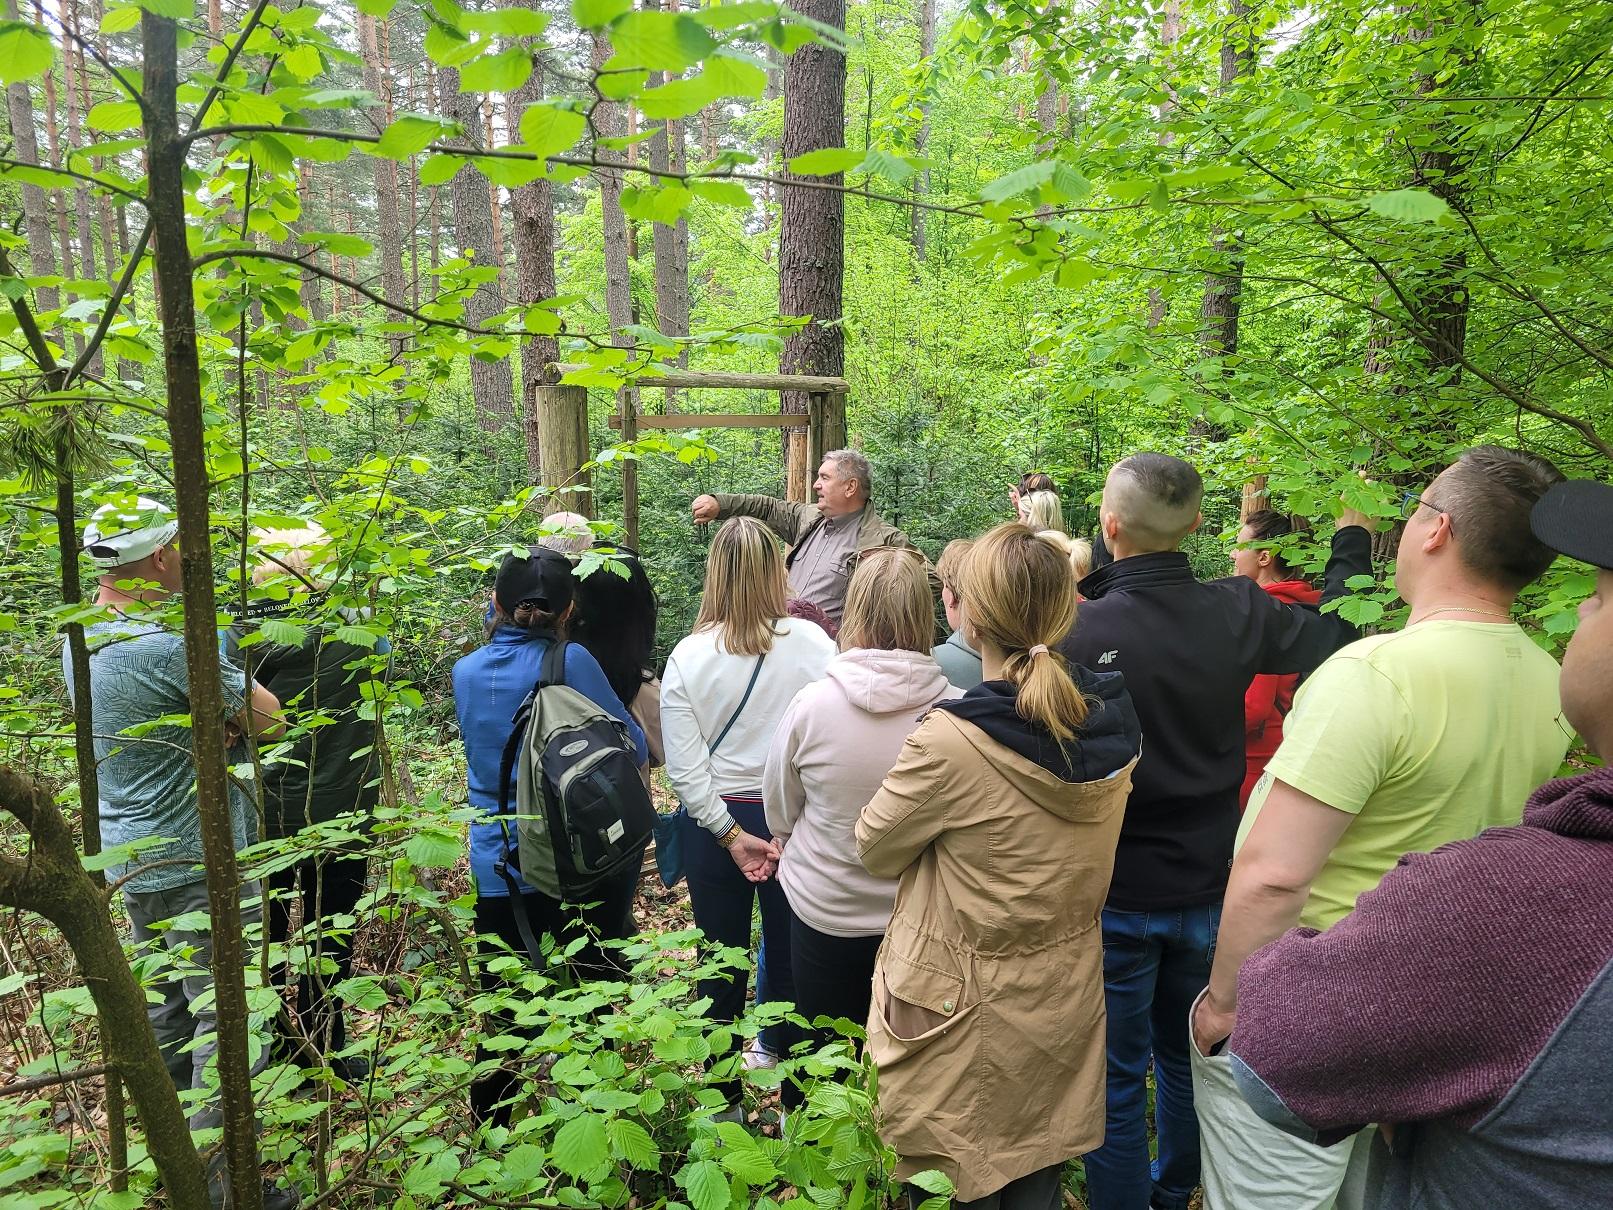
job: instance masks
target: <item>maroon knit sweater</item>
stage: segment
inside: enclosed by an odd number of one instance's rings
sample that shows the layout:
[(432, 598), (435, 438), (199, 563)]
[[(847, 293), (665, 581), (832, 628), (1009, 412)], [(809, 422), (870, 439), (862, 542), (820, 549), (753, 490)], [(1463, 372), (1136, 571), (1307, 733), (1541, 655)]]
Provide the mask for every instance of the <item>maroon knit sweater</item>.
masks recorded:
[(1324, 933), (1298, 928), (1252, 955), (1241, 969), (1237, 1027), (1227, 1047), (1238, 1065), (1293, 1115), (1328, 1142), (1369, 1123), (1444, 1122), (1460, 1129), (1472, 1127), (1507, 1096), (1613, 957), (1613, 771), (1606, 769), (1545, 784), (1531, 797), (1520, 826), (1495, 829), (1426, 854), (1409, 854), (1358, 902), (1354, 912)]

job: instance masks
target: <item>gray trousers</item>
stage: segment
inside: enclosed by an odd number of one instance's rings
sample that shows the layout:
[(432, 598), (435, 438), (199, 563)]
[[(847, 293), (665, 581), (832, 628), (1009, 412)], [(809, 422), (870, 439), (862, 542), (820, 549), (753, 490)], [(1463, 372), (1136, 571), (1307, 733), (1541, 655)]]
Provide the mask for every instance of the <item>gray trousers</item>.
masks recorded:
[[(147, 1012), (173, 1083), (181, 1091), (206, 1089), (204, 1074), (217, 1050), (216, 1017), (211, 973), (212, 949), (206, 884), (199, 881), (157, 891), (123, 891), (136, 945), (151, 952), (167, 950), (173, 973), (153, 988), (162, 998), (158, 1003), (148, 1003)], [(222, 1125), (222, 1109), (215, 1092), (192, 1105), (191, 1130), (216, 1129)], [(243, 928), (261, 924), (259, 883), (244, 886), (241, 913)], [(166, 922), (197, 913), (203, 919), (182, 922), (176, 926), (159, 927)], [(263, 1047), (253, 1072), (261, 1071), (267, 1061), (267, 1047)], [(217, 1087), (216, 1070), (211, 1081)]]

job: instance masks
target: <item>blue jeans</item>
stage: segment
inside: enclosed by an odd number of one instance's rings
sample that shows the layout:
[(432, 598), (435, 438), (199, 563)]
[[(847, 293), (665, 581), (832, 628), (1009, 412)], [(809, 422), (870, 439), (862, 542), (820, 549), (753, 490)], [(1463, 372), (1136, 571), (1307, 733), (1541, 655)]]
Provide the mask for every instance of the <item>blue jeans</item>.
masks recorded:
[[(1221, 911), (1219, 904), (1150, 912), (1133, 912), (1105, 909), (1102, 916), (1107, 1024), (1107, 1125), (1104, 1146), (1084, 1158), (1090, 1210), (1185, 1210), (1200, 1177), (1199, 1132), (1194, 1106), (1190, 1063), (1189, 1014), (1194, 999), (1208, 983)], [(1149, 1160), (1146, 1079), (1151, 1058), (1155, 1077), (1155, 1121), (1159, 1159)]]

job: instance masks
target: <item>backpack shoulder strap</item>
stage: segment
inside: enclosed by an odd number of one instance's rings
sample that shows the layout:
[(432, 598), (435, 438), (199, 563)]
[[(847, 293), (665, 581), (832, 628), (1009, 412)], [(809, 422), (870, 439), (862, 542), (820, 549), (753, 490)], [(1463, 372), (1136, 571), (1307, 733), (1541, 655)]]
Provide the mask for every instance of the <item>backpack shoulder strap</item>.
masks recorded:
[(549, 686), (566, 684), (565, 665), (565, 657), (570, 643), (554, 634), (550, 639), (549, 645), (542, 662), (538, 685), (539, 689)]

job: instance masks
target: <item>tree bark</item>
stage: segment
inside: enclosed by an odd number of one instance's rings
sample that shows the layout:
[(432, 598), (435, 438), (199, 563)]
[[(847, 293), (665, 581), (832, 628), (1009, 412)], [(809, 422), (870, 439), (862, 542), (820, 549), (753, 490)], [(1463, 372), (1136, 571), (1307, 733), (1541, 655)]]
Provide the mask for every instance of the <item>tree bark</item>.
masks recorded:
[(0, 768), (0, 807), (25, 827), (31, 843), (26, 858), (0, 857), (0, 904), (36, 913), (58, 926), (68, 943), (98, 1011), (105, 1056), (128, 1091), (144, 1129), (144, 1141), (164, 1185), (168, 1204), (178, 1210), (209, 1210), (205, 1173), (146, 1011), (145, 995), (134, 977), (107, 907), (104, 889), (84, 870), (68, 824), (46, 790), (33, 780), (10, 769)]
[[(936, 0), (919, 0), (919, 30), (921, 59), (928, 60), (934, 55), (936, 28)], [(915, 206), (911, 212), (911, 240), (916, 261), (925, 262), (928, 252), (927, 211)], [(921, 159), (925, 156), (931, 129), (930, 117), (931, 103), (927, 96), (920, 100), (921, 118), (914, 142), (914, 154)], [(931, 190), (931, 176), (929, 168), (922, 168), (914, 177), (913, 191), (915, 198), (922, 200), (929, 197)]]
[[(487, 179), (467, 162), (450, 182), (456, 242), (461, 255), (471, 257), (477, 266), (501, 267), (495, 249)], [(509, 360), (477, 358), (471, 359), (470, 376), (477, 414), (484, 431), (499, 432), (513, 413), (513, 375)], [(443, 67), (438, 73), (444, 116), (460, 124), (470, 145), (477, 145), (476, 133), (482, 129), (481, 107), (476, 95), (460, 92), (458, 69)], [(503, 310), (506, 304), (497, 278), (478, 285), (466, 306), (465, 321), (480, 327)]]
[[(384, 156), (372, 156), (371, 161), (376, 199), (383, 296), (393, 303), (405, 305), (408, 295), (404, 274), (401, 242), (402, 234), (399, 212), (399, 185), (396, 161)], [(376, 19), (360, 11), (358, 19), (365, 88), (381, 100), (369, 110), (370, 119), (380, 131), (389, 124), (391, 81), (391, 65), (385, 61), (381, 52)], [(407, 341), (402, 334), (388, 337), (388, 345), (394, 359), (402, 355)]]
[[(554, 201), (551, 182), (544, 177), (513, 189), (511, 197), (516, 266), (516, 298), (521, 305), (529, 307), (556, 294)], [(560, 359), (557, 335), (533, 335), (523, 342), (521, 352), (523, 431), (529, 473), (535, 483), (545, 482), (538, 412), (538, 388), (549, 379), (547, 367)], [(529, 80), (511, 96), (506, 121), (513, 137), (527, 106), (543, 100), (545, 83), (541, 64), (537, 64)], [(539, 8), (537, 0), (521, 0), (526, 7)]]
[[(597, 169), (600, 185), (607, 314), (613, 346), (631, 347), (632, 341), (625, 328), (633, 321), (627, 223), (620, 204), (624, 176), (619, 168), (607, 167)], [(598, 148), (598, 140), (621, 136), (625, 121), (622, 105), (602, 99), (594, 111), (594, 130), (597, 159), (607, 163), (620, 163), (619, 153)], [(623, 510), (635, 542), (639, 499), (636, 460), (623, 460)], [(626, 386), (617, 392), (617, 406), (623, 422), (624, 440), (633, 432), (639, 392)], [(613, 53), (607, 36), (596, 31), (591, 38), (591, 65), (597, 73)]]
[[(501, 296), (506, 294), (504, 278), (506, 267), (506, 249), (503, 227), (502, 199), (499, 186), (489, 179), (488, 184), (493, 257), (500, 271), (499, 288)], [(484, 94), (482, 103), (483, 127), (483, 142), (486, 147), (496, 146), (493, 100), (491, 94)]]
[[(664, 336), (681, 338), (689, 336), (688, 222), (681, 214), (674, 225), (654, 223), (652, 229), (657, 330)], [(650, 167), (655, 172), (681, 172), (685, 170), (685, 127), (681, 118), (655, 122), (655, 132), (648, 144)], [(669, 388), (665, 393), (666, 411), (678, 410), (677, 392)], [(679, 348), (675, 361), (680, 368), (687, 368), (689, 350), (684, 346)], [(678, 77), (652, 72), (651, 84)], [(679, 0), (667, 0), (668, 11), (679, 11)], [(659, 7), (655, 0), (648, 0), (648, 7)]]
[[(57, 269), (50, 218), (50, 204), (42, 187), (23, 183), (20, 187), (27, 235), (31, 276), (42, 277), (55, 276)], [(7, 98), (12, 137), (12, 157), (25, 164), (39, 165), (39, 152), (37, 130), (29, 85), (25, 81), (7, 85)], [(37, 309), (42, 312), (55, 312), (59, 306), (59, 293), (53, 285), (36, 289)], [(5, 0), (4, 11), (8, 19), (19, 20), (17, 0)]]
[[(792, 188), (787, 184), (781, 190), (780, 268), (780, 314), (810, 319), (786, 336), (779, 369), (783, 373), (841, 376), (844, 370), (842, 318), (844, 247), (844, 198), (839, 190)], [(796, 49), (786, 65), (782, 154), (785, 162), (814, 150), (844, 145), (846, 60), (840, 51), (820, 42)], [(808, 442), (805, 429), (786, 433), (787, 495), (794, 500), (806, 500), (813, 469), (807, 466)], [(802, 15), (838, 29), (845, 28), (845, 0), (792, 0), (791, 7)], [(828, 396), (824, 431), (844, 436), (844, 396)], [(811, 399), (805, 392), (781, 392), (781, 412), (805, 414)], [(838, 186), (844, 179), (838, 174), (829, 180)]]
[[(1237, 352), (1244, 262), (1241, 234), (1214, 222), (1210, 232), (1211, 249), (1221, 260), (1223, 268), (1206, 274), (1198, 337), (1200, 356), (1207, 359), (1229, 356)], [(1253, 28), (1253, 8), (1242, 0), (1228, 0), (1229, 21), (1220, 50), (1219, 91), (1224, 94), (1231, 90), (1239, 79), (1251, 73), (1258, 61), (1258, 48)]]
[(217, 1017), (217, 1061), (223, 1117), (223, 1145), (235, 1210), (262, 1210), (262, 1192), (251, 1084), (245, 975), (246, 960), (239, 906), (240, 884), (230, 812), (224, 711), (217, 646), (215, 597), (210, 542), (209, 485), (191, 260), (187, 245), (183, 178), (187, 145), (180, 137), (177, 108), (179, 79), (176, 22), (147, 11), (141, 13), (145, 123), (148, 146), (148, 207), (154, 235), (156, 277), (159, 284), (170, 438), (180, 536), (184, 634), (197, 798), (213, 943), (211, 970)]
[[(1167, 0), (1162, 10), (1159, 36), (1161, 72), (1168, 80), (1173, 64), (1172, 50), (1181, 33), (1181, 0)], [(1163, 323), (1168, 313), (1168, 303), (1159, 287), (1150, 287), (1147, 293), (1146, 326), (1151, 333)], [(1165, 89), (1165, 98), (1157, 108), (1156, 114), (1161, 126), (1158, 138), (1159, 146), (1169, 146), (1174, 140), (1174, 134), (1165, 127), (1165, 122), (1174, 110), (1176, 103), (1174, 93), (1167, 82)]]
[[(83, 52), (70, 37), (63, 39), (63, 62), (68, 150), (73, 153), (83, 147), (83, 132), (80, 117), (80, 97), (85, 81)], [(102, 276), (97, 260), (93, 231), (93, 214), (89, 191), (80, 183), (74, 187), (74, 206), (80, 273), (85, 280), (94, 280)], [(77, 5), (70, 0), (61, 0), (59, 12), (63, 27), (75, 34), (78, 29)], [(101, 353), (97, 349), (86, 368), (92, 376), (100, 376), (102, 363)]]

